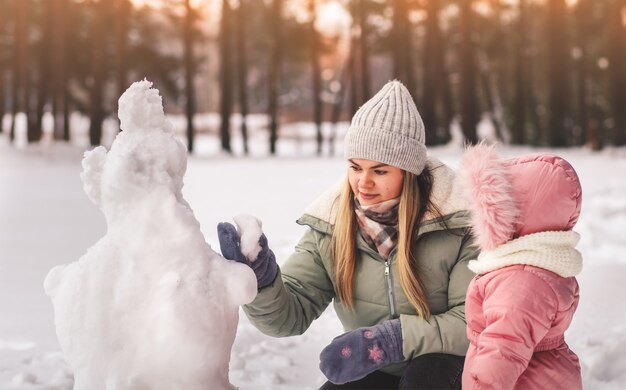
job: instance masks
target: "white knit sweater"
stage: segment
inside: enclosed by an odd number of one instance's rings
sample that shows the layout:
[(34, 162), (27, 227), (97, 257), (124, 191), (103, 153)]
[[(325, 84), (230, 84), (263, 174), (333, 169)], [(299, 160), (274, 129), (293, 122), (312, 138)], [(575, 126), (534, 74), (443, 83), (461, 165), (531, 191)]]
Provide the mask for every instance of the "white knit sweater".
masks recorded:
[(536, 266), (553, 272), (563, 277), (569, 277), (577, 275), (582, 269), (582, 257), (579, 251), (574, 249), (580, 238), (579, 234), (573, 231), (549, 231), (530, 234), (510, 241), (492, 250), (481, 252), (477, 260), (470, 261), (468, 266), (474, 273), (482, 274), (515, 264), (522, 264)]

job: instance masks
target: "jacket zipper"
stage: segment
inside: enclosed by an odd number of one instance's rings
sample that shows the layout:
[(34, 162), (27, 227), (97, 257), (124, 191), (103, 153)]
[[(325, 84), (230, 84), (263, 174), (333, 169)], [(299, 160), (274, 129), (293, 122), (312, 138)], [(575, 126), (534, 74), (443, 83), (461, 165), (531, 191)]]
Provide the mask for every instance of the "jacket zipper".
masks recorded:
[(390, 312), (391, 318), (396, 318), (397, 316), (395, 305), (395, 302), (393, 290), (392, 276), (390, 272), (390, 265), (388, 260), (385, 260), (385, 267), (384, 271), (386, 284), (387, 286), (387, 290), (388, 298), (390, 306)]

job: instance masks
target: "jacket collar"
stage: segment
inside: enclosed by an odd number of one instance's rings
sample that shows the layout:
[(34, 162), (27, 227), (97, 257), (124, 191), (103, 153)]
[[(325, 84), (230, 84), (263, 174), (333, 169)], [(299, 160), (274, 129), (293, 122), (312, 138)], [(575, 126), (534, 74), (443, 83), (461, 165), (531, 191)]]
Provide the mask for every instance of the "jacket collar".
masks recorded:
[[(440, 219), (430, 212), (426, 213), (420, 225), (418, 235), (432, 231), (444, 229), (444, 223), (450, 228), (460, 228), (469, 227), (469, 215), (467, 211), (467, 207), (454, 171), (433, 156), (429, 156), (426, 165), (432, 173), (433, 179), (432, 200), (441, 212), (442, 216)], [(344, 176), (321, 194), (305, 209), (304, 214), (296, 221), (300, 224), (309, 226), (316, 230), (331, 234), (337, 214), (337, 209), (341, 192), (346, 180)]]

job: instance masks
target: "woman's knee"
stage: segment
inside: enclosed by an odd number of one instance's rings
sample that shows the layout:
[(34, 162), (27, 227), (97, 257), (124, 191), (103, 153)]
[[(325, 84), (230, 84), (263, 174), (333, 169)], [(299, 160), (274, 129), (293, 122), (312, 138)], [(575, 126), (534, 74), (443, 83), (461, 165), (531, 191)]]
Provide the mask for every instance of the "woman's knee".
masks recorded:
[(411, 361), (405, 370), (400, 382), (400, 389), (461, 389), (461, 379), (464, 361), (465, 357), (439, 353), (433, 353), (419, 356)]

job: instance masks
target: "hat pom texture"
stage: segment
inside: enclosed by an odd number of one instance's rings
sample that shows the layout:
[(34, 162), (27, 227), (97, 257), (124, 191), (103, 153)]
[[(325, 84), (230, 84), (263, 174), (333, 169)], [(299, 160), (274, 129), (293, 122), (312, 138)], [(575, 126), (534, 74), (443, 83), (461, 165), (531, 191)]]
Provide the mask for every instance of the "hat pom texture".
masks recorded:
[(466, 196), (470, 204), (473, 231), (477, 245), (483, 250), (491, 250), (513, 238), (516, 232), (516, 226), (520, 211), (517, 207), (512, 187), (504, 162), (495, 151), (495, 147), (484, 144), (479, 144), (468, 149), (460, 160), (463, 168), (460, 173), (460, 179), (466, 192)]

